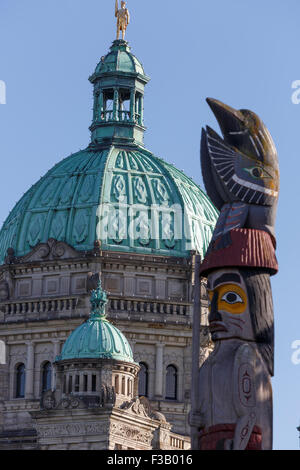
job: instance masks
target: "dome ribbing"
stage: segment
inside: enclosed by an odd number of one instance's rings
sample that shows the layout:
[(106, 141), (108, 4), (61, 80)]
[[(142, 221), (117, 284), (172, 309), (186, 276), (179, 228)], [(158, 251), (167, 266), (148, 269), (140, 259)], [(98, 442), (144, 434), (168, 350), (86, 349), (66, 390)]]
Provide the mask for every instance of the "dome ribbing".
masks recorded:
[[(23, 256), (31, 251), (34, 246), (51, 238), (65, 242), (80, 251), (93, 250), (95, 240), (101, 240), (102, 249), (118, 251), (184, 257), (188, 257), (191, 250), (197, 250), (203, 257), (210, 241), (217, 217), (217, 211), (202, 190), (189, 178), (176, 168), (142, 148), (134, 151), (121, 150), (112, 146), (108, 149), (101, 151), (84, 150), (67, 158), (56, 165), (25, 194), (9, 215), (0, 232), (0, 263), (3, 263), (8, 248), (13, 247), (16, 256)], [(129, 236), (132, 228), (135, 232), (134, 237)], [(176, 220), (180, 227), (176, 230)]]

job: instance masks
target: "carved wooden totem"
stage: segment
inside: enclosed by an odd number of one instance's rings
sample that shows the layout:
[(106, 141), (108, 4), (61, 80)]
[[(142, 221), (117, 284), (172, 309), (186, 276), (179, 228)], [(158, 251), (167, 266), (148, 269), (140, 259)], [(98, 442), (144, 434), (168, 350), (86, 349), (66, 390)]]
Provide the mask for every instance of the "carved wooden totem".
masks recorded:
[(246, 110), (237, 111), (216, 100), (208, 99), (208, 103), (216, 116), (223, 134), (223, 139), (209, 127), (202, 131), (201, 158), (203, 177), (208, 195), (221, 212), (206, 256), (200, 267), (199, 275), (206, 277), (209, 300), (209, 326), (215, 349), (201, 367), (198, 377), (198, 387), (196, 403), (191, 414), (191, 425), (197, 432), (197, 439), (193, 440), (195, 448), (202, 450), (263, 450), (272, 448), (272, 396), (271, 377), (273, 373), (274, 329), (272, 296), (270, 278), (278, 269), (275, 253), (275, 234), (274, 229), (279, 186), (279, 173), (276, 149), (268, 130), (256, 114)]

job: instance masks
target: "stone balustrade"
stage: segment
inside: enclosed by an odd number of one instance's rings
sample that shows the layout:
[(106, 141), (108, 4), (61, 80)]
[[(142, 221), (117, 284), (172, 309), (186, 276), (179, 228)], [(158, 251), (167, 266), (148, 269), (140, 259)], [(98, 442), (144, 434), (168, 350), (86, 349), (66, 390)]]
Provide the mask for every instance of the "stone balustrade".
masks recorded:
[(190, 440), (188, 437), (184, 438), (179, 437), (179, 435), (170, 433), (170, 449), (173, 450), (186, 450), (190, 449)]
[(64, 297), (62, 298), (49, 298), (32, 300), (12, 301), (0, 304), (0, 311), (7, 315), (14, 315), (35, 314), (47, 312), (58, 312), (66, 311), (75, 310), (78, 302), (78, 297)]
[[(22, 318), (30, 320), (46, 315), (62, 316), (67, 315), (76, 316), (85, 316), (88, 314), (81, 301), (79, 305), (79, 297), (70, 296), (68, 297), (35, 299), (25, 300), (13, 300), (0, 303), (0, 317), (13, 320), (13, 318)], [(141, 314), (146, 316), (150, 314), (159, 315), (172, 315), (185, 317), (190, 316), (191, 304), (184, 302), (144, 299), (127, 299), (120, 297), (109, 297), (108, 313), (113, 314)], [(81, 315), (78, 309), (82, 310)]]
[(123, 312), (127, 312), (132, 314), (139, 313), (148, 314), (146, 313), (175, 315), (188, 316), (189, 314), (191, 304), (187, 303), (170, 301), (146, 299), (125, 299), (114, 297), (110, 297), (109, 307), (110, 313)]

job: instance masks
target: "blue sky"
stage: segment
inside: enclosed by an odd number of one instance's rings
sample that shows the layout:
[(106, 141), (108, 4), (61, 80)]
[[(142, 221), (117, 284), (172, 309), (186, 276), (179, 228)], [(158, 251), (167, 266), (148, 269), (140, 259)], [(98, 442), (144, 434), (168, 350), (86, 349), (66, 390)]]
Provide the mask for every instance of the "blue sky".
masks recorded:
[[(182, 169), (202, 186), (199, 158), (200, 127), (209, 124), (218, 131), (217, 124), (205, 101), (206, 96), (217, 98), (236, 108), (248, 108), (260, 115), (270, 130), (278, 150), (281, 175), (281, 190), (277, 220), (278, 258), (281, 272), (272, 280), (275, 308), (276, 348), (274, 388), (274, 449), (298, 449), (298, 435), (296, 428), (300, 421), (300, 366), (291, 362), (291, 343), (300, 338), (299, 305), (295, 296), (300, 287), (299, 238), (300, 106), (292, 103), (292, 81), (300, 80), (299, 31), (300, 0), (189, 0), (185, 2), (166, 0), (127, 0), (132, 19), (127, 36), (133, 52), (142, 62), (151, 80), (146, 88), (145, 105), (145, 119), (148, 130), (145, 138), (146, 148)], [(88, 145), (92, 111), (92, 87), (88, 80), (101, 56), (106, 54), (115, 35), (114, 0), (0, 0), (0, 42), (1, 46), (0, 79), (6, 83), (7, 103), (0, 106), (0, 159), (1, 163), (0, 206), (0, 224), (4, 221), (9, 211), (28, 188), (60, 159)]]

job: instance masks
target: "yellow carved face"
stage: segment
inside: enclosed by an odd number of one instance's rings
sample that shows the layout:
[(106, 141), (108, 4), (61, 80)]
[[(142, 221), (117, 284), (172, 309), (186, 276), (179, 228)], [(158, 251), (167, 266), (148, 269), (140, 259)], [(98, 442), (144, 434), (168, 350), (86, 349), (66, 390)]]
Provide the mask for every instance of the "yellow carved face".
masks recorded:
[[(213, 290), (208, 290), (209, 299), (211, 304), (213, 298), (216, 293), (217, 295), (217, 307), (219, 311), (223, 311), (227, 312), (231, 314), (243, 314), (247, 307), (247, 296), (244, 290), (239, 286), (235, 284), (227, 283), (219, 286)], [(211, 307), (209, 306), (209, 312)]]
[(247, 290), (243, 277), (238, 269), (232, 268), (226, 268), (214, 271), (209, 274), (207, 282), (207, 286), (209, 299), (209, 313), (208, 318), (210, 331), (212, 335), (212, 340), (215, 341), (232, 338), (254, 340), (252, 322), (249, 307), (249, 302)]

